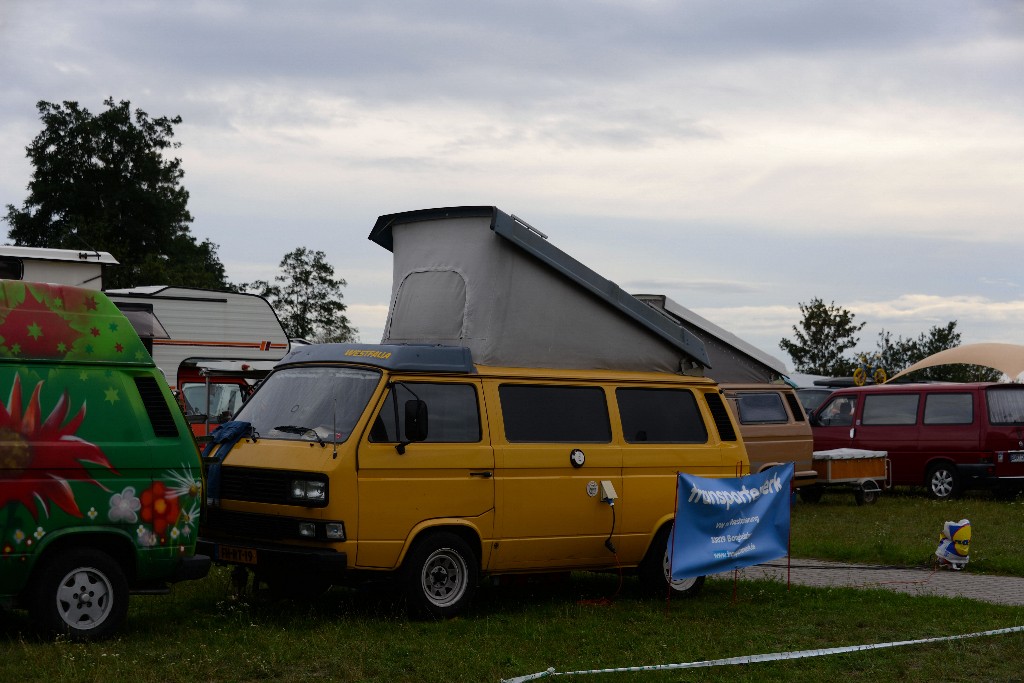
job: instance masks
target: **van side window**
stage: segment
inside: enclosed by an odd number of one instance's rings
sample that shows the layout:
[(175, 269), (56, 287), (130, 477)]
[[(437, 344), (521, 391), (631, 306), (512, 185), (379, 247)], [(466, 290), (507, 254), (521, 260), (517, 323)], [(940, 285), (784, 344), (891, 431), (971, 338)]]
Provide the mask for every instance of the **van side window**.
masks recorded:
[[(472, 385), (449, 383), (421, 383), (397, 382), (391, 388), (370, 430), (369, 438), (371, 442), (396, 443), (405, 435), (405, 416), (404, 405), (407, 400), (417, 399), (426, 402), (428, 418), (428, 433), (425, 443), (472, 443), (481, 441), (481, 430), (476, 388)], [(401, 430), (395, 430), (396, 411)], [(396, 396), (399, 402), (397, 412), (394, 403)]]
[(741, 393), (736, 396), (736, 403), (738, 409), (740, 424), (767, 424), (788, 423), (789, 418), (780, 395), (775, 392), (766, 392), (762, 393)]
[(601, 387), (563, 386), (505, 384), (498, 387), (504, 421), (505, 437), (510, 442), (528, 442), (607, 443), (611, 441), (611, 431), (604, 391)]
[(926, 394), (923, 423), (940, 425), (945, 424), (971, 424), (973, 420), (973, 395), (968, 393), (939, 393), (935, 394)]
[(848, 396), (841, 396), (833, 399), (820, 409), (818, 416), (819, 421), (822, 426), (852, 426), (853, 422), (853, 416), (856, 406), (856, 397)]
[(1024, 389), (1018, 385), (1007, 385), (1003, 387), (986, 389), (986, 393), (989, 415), (990, 424), (1015, 425), (1024, 424)]
[(629, 443), (707, 443), (708, 433), (695, 398), (690, 391), (665, 389), (634, 389), (618, 388), (615, 394), (621, 418), (625, 441)]
[(916, 423), (920, 394), (869, 395), (865, 396), (861, 425), (912, 425)]

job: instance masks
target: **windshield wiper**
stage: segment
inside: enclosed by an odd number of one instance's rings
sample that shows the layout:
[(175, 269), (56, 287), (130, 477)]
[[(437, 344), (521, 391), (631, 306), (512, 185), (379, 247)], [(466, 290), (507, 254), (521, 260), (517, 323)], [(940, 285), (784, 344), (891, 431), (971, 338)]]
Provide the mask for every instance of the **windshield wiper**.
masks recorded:
[(283, 425), (272, 428), (276, 431), (300, 435), (304, 435), (311, 432), (321, 447), (326, 447), (326, 443), (322, 439), (315, 429), (307, 427), (288, 425)]

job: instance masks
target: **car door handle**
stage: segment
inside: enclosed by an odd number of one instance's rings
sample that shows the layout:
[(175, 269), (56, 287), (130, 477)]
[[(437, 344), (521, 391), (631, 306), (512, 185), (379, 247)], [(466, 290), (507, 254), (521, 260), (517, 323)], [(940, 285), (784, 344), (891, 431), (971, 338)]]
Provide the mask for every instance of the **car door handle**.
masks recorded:
[(481, 472), (470, 472), (469, 476), (473, 477), (477, 477), (486, 479), (490, 479), (493, 475), (493, 471), (483, 471)]

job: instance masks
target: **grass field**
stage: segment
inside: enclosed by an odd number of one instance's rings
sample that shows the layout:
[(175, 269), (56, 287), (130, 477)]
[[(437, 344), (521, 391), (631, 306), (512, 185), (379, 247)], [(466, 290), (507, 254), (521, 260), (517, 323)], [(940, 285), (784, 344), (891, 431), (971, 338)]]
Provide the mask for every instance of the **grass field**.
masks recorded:
[[(19, 612), (0, 613), (0, 681), (493, 681), (555, 668), (559, 672), (698, 661), (757, 654), (908, 640), (975, 632), (1024, 624), (1024, 608), (990, 605), (966, 600), (907, 596), (879, 590), (801, 588), (773, 582), (741, 582), (735, 591), (731, 580), (710, 580), (696, 599), (667, 602), (641, 599), (635, 579), (611, 574), (575, 574), (563, 582), (532, 582), (511, 586), (483, 586), (467, 615), (447, 622), (410, 622), (387, 592), (336, 588), (314, 604), (275, 602), (251, 595), (233, 596), (227, 571), (219, 567), (204, 581), (178, 585), (169, 597), (133, 597), (127, 626), (116, 639), (91, 645), (41, 641), (32, 636), (27, 616)], [(980, 496), (942, 503), (897, 491), (872, 506), (856, 507), (851, 494), (828, 493), (818, 505), (798, 503), (793, 510), (793, 556), (918, 566), (929, 565), (943, 522), (969, 518), (972, 523), (971, 561), (965, 571), (1023, 576), (1024, 505)], [(826, 680), (863, 681), (1021, 681), (1024, 633), (984, 638), (779, 662), (715, 668), (574, 676), (565, 679), (602, 682)]]

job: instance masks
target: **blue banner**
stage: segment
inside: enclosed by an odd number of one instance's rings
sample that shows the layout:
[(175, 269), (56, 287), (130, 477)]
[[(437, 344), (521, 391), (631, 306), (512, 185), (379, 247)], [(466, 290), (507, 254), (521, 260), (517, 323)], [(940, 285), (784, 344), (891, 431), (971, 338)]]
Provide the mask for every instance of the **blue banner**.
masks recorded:
[(669, 549), (671, 556), (671, 573), (673, 580), (723, 572), (787, 556), (790, 522), (791, 482), (794, 470), (793, 462), (768, 469), (759, 474), (721, 480), (678, 473), (676, 518)]

